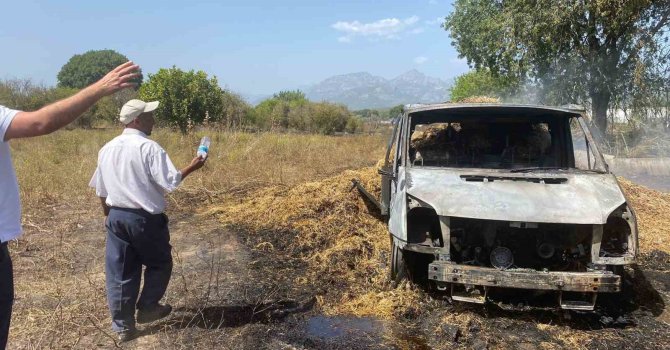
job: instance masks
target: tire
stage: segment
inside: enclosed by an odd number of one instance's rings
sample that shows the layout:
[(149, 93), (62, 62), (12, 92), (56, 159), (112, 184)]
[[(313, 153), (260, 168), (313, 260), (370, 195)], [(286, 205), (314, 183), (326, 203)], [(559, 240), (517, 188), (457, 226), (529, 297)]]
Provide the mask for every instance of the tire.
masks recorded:
[(408, 268), (405, 259), (404, 253), (395, 240), (394, 240), (392, 235), (390, 236), (391, 246), (391, 258), (390, 267), (391, 265), (390, 274), (391, 282), (396, 286), (404, 280), (408, 279)]

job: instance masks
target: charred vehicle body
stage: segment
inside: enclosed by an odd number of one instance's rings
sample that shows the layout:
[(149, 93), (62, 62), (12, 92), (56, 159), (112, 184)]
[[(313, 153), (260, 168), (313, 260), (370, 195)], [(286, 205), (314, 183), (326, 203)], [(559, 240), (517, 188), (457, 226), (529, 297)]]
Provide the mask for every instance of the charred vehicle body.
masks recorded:
[(634, 263), (638, 248), (636, 218), (614, 175), (610, 173), (589, 129), (582, 110), (541, 106), (493, 104), (436, 104), (432, 105), (408, 105), (395, 122), (395, 129), (389, 142), (385, 165), (380, 171), (382, 177), (381, 212), (387, 215), (392, 244), (391, 273), (393, 278), (401, 278), (406, 274), (423, 277), (450, 294), (454, 300), (484, 303), (490, 290), (509, 289), (543, 290), (557, 294), (558, 305), (564, 309), (593, 310), (598, 294), (620, 292), (623, 266)]

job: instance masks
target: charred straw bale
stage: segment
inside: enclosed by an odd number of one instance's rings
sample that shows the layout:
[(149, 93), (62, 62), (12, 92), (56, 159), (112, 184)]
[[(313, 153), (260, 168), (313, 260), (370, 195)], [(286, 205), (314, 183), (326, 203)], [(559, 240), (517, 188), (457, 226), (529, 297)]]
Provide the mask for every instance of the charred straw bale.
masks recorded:
[(530, 129), (526, 134), (520, 136), (516, 149), (517, 156), (529, 159), (535, 159), (545, 154), (551, 145), (551, 137), (547, 125), (543, 123), (533, 124)]
[(455, 102), (459, 103), (501, 103), (500, 99), (495, 97), (481, 96), (471, 96), (473, 97), (468, 97), (458, 101)]
[(300, 259), (307, 265), (305, 270), (296, 271), (295, 284), (306, 290), (315, 286), (329, 286), (332, 292), (318, 298), (318, 304), (327, 314), (338, 314), (373, 315), (384, 318), (391, 318), (395, 313), (403, 310), (406, 304), (411, 306), (419, 295), (413, 290), (399, 291), (391, 289), (386, 264), (389, 254), (389, 236), (385, 223), (356, 190), (351, 191), (351, 179), (356, 178), (372, 193), (378, 196), (381, 190), (377, 171), (384, 162), (380, 162), (376, 167), (345, 171), (340, 175), (318, 181), (301, 184), (291, 188), (278, 186), (261, 189), (240, 201), (227, 201), (209, 211), (217, 215), (222, 223), (242, 229), (245, 234), (263, 240), (270, 240), (274, 248), (273, 253), (276, 259)]
[(436, 123), (423, 128), (423, 130), (415, 130), (411, 136), (410, 141), (411, 146), (416, 149), (421, 149), (427, 147), (432, 147), (440, 145), (445, 143), (448, 138), (448, 133), (450, 125), (447, 123)]

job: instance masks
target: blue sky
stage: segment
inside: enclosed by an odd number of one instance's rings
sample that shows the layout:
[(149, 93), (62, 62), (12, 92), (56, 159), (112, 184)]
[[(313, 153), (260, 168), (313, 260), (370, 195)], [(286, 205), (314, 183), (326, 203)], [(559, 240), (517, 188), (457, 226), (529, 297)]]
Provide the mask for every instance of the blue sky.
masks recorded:
[(180, 68), (201, 70), (217, 76), (222, 86), (243, 94), (270, 94), (283, 89), (293, 89), (315, 83), (334, 75), (365, 71), (390, 79), (410, 69), (416, 69), (428, 75), (448, 80), (467, 71), (467, 64), (457, 56), (447, 32), (440, 28), (441, 21), (452, 9), (451, 1), (436, 0), (400, 1), (327, 1), (309, 0), (183, 1), (166, 0), (160, 1), (125, 0), (107, 1), (45, 1), (23, 0), (2, 3), (3, 20), (0, 26), (0, 78), (29, 78), (36, 82), (51, 85), (55, 84), (58, 71), (72, 55), (96, 49), (113, 49), (125, 55), (142, 66), (145, 76), (161, 68), (175, 65)]

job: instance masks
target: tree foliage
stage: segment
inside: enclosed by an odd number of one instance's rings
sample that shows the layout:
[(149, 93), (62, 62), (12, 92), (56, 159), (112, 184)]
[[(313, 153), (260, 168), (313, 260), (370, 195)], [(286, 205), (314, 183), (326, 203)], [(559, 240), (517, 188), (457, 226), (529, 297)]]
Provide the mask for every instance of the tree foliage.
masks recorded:
[(209, 78), (204, 71), (184, 71), (174, 66), (168, 69), (161, 69), (155, 74), (150, 74), (147, 82), (140, 87), (139, 94), (140, 99), (147, 101), (157, 100), (161, 102), (155, 114), (159, 123), (178, 127), (182, 132), (186, 132), (191, 126), (207, 123), (225, 123), (229, 125), (237, 123), (243, 119), (242, 115), (246, 112), (246, 104), (237, 96), (223, 90), (219, 85), (216, 77)]
[(363, 110), (359, 110), (353, 111), (353, 113), (361, 118), (366, 119), (373, 120), (377, 120), (381, 119), (381, 115), (380, 110), (374, 109), (361, 109)]
[(404, 105), (400, 104), (395, 106), (389, 110), (389, 118), (393, 119), (394, 118), (395, 118), (403, 112)]
[(507, 81), (503, 81), (499, 76), (494, 76), (487, 68), (477, 70), (473, 70), (461, 75), (456, 78), (454, 84), (450, 90), (451, 95), (450, 99), (454, 102), (459, 102), (469, 97), (478, 96), (484, 96), (501, 98), (506, 97), (510, 97), (517, 89), (517, 84), (511, 84)]
[(273, 95), (273, 97), (265, 100), (257, 105), (251, 118), (253, 123), (257, 126), (264, 129), (283, 128), (292, 128), (303, 131), (306, 127), (306, 122), (304, 118), (305, 111), (309, 102), (302, 91), (296, 90), (294, 91), (281, 91)]
[(260, 129), (267, 130), (281, 129), (331, 134), (338, 132), (355, 132), (362, 127), (362, 123), (358, 117), (353, 116), (345, 106), (325, 102), (317, 103), (310, 102), (300, 90), (294, 91), (282, 91), (259, 103), (250, 114), (249, 122)]
[[(113, 50), (94, 50), (72, 56), (68, 62), (63, 66), (57, 76), (58, 86), (70, 88), (81, 89), (99, 80), (110, 71), (119, 65), (128, 61), (127, 57)], [(142, 75), (135, 81), (140, 85), (142, 81)]]
[(635, 80), (659, 62), (653, 59), (668, 60), (656, 54), (662, 46), (667, 44), (662, 38), (667, 38), (670, 18), (670, 1), (638, 0), (633, 1), (607, 0), (563, 1), (541, 0), (456, 0), (454, 12), (446, 18), (444, 28), (449, 31), (461, 56), (467, 58), (469, 64), (476, 69), (488, 68), (494, 76), (513, 81), (529, 81), (536, 85), (540, 102), (558, 104), (575, 102), (589, 104), (597, 126), (603, 130), (607, 128), (607, 110), (613, 100), (621, 100), (635, 87)]
[(287, 90), (285, 91), (281, 91), (273, 95), (273, 99), (288, 102), (293, 102), (300, 103), (307, 102), (306, 95), (302, 91), (298, 90)]

